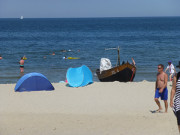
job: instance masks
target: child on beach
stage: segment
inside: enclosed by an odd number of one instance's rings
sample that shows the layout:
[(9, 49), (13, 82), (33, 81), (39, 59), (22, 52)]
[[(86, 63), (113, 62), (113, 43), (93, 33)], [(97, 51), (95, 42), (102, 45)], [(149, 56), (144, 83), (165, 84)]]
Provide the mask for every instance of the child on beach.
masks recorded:
[(169, 68), (169, 74), (170, 72), (169, 79), (171, 82), (176, 71), (175, 70), (174, 66), (171, 61), (168, 61), (168, 65), (166, 69), (165, 68), (165, 73)]

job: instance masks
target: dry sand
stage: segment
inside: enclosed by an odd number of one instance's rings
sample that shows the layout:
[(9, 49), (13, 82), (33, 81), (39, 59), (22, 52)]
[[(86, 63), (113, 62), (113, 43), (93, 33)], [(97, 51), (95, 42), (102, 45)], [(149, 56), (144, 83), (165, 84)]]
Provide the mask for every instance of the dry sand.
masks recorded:
[[(96, 82), (85, 87), (75, 88), (66, 87), (65, 83), (54, 83), (55, 91), (15, 92), (14, 91), (15, 84), (0, 84), (0, 135), (175, 135), (179, 134), (178, 131), (176, 119), (171, 108), (168, 109), (168, 113), (154, 113), (150, 112), (158, 108), (157, 107), (154, 101), (154, 95), (155, 83), (144, 81), (142, 82), (124, 83), (114, 82), (108, 83)], [(171, 88), (170, 83), (168, 83), (169, 95)], [(164, 103), (161, 101), (162, 105), (164, 109)]]

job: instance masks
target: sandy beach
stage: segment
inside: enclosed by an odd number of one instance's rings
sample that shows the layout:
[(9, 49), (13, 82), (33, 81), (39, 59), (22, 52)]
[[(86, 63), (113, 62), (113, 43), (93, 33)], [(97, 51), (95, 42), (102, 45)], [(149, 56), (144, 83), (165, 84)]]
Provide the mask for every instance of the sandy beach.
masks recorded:
[[(178, 131), (176, 120), (171, 108), (168, 109), (168, 113), (153, 113), (150, 111), (156, 110), (157, 106), (154, 101), (154, 95), (155, 83), (153, 82), (142, 81), (142, 82), (125, 83), (115, 82), (103, 83), (99, 81), (85, 87), (75, 88), (66, 87), (65, 83), (52, 83), (56, 90), (52, 91), (44, 91), (22, 92), (14, 92), (15, 84), (0, 84), (0, 135), (170, 135), (170, 134), (174, 135), (179, 134)], [(168, 85), (169, 95), (171, 88), (171, 84), (169, 81)], [(163, 108), (164, 110), (164, 103), (161, 101)]]

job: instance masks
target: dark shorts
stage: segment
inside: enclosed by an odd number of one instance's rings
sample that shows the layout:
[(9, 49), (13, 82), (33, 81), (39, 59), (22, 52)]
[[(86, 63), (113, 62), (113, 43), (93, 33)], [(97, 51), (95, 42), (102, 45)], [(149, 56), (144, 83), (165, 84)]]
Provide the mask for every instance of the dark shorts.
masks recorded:
[(20, 66), (20, 68), (24, 68), (24, 66)]
[(178, 111), (175, 113), (177, 120), (177, 124), (180, 125), (180, 111)]
[(165, 88), (164, 89), (162, 93), (159, 93), (159, 88), (157, 88), (155, 94), (155, 98), (157, 98), (161, 97), (161, 100), (168, 100), (168, 91), (167, 87)]

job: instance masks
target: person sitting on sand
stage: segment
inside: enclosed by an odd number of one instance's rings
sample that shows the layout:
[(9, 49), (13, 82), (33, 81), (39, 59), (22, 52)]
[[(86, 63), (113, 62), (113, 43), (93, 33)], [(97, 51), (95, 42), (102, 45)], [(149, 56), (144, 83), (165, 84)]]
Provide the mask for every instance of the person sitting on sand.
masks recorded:
[(23, 73), (24, 71), (24, 61), (22, 56), (20, 62), (19, 60), (20, 68), (20, 72)]
[(166, 69), (165, 68), (165, 73), (169, 68), (169, 74), (170, 72), (169, 79), (171, 82), (172, 80), (172, 79), (176, 71), (174, 67), (174, 66), (171, 61), (168, 61), (168, 65)]
[(157, 78), (155, 86), (155, 95), (154, 99), (159, 108), (156, 112), (161, 112), (162, 109), (161, 105), (159, 101), (159, 97), (161, 97), (161, 100), (164, 100), (165, 107), (165, 111), (167, 114), (168, 106), (168, 101), (167, 103), (168, 97), (168, 93), (167, 84), (168, 78), (167, 74), (163, 71), (164, 69), (164, 65), (160, 64), (158, 66), (158, 71)]

